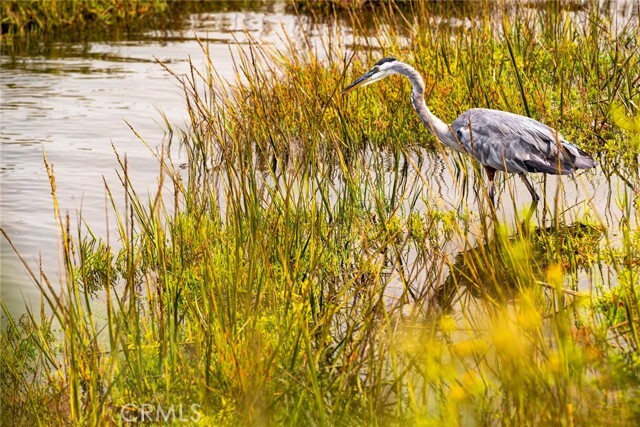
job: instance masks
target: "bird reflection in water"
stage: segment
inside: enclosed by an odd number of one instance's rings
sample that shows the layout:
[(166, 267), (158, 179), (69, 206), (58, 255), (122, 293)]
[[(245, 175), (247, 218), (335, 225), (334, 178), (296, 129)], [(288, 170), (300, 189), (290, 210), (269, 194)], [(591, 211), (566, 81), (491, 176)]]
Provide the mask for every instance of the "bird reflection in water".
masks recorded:
[(449, 274), (442, 285), (437, 289), (431, 301), (439, 314), (448, 312), (458, 307), (466, 307), (472, 300), (483, 300), (500, 304), (513, 299), (520, 291), (538, 283), (545, 283), (547, 269), (553, 264), (560, 265), (563, 270), (569, 272), (576, 272), (580, 269), (589, 269), (597, 258), (598, 241), (602, 238), (604, 230), (598, 226), (582, 222), (577, 222), (570, 225), (563, 225), (544, 228), (538, 227), (531, 229), (524, 227), (513, 236), (495, 236), (483, 244), (461, 252), (457, 254), (450, 268)]

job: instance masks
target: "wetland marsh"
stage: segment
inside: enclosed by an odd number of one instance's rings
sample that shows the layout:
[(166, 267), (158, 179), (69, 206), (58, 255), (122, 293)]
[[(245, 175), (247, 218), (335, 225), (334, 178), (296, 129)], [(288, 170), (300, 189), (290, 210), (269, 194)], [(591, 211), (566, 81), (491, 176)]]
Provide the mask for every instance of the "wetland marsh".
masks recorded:
[[(267, 3), (251, 9), (193, 14), (186, 29), (141, 40), (54, 45), (51, 55), (3, 57), (2, 295), (4, 312), (1, 350), (2, 424), (87, 425), (181, 422), (174, 408), (182, 404), (200, 425), (636, 425), (640, 420), (640, 272), (640, 114), (639, 9), (633, 2), (392, 3), (306, 10), (297, 3)], [(417, 118), (409, 102), (410, 84), (395, 76), (342, 98), (338, 92), (383, 56), (394, 56), (416, 67), (426, 80), (426, 105), (447, 123), (471, 107), (495, 108), (530, 116), (560, 130), (565, 137), (596, 158), (599, 167), (570, 177), (538, 176), (532, 180), (543, 201), (531, 207), (529, 193), (519, 180), (498, 175), (498, 210), (490, 212), (483, 170), (469, 158), (443, 149)], [(18, 288), (31, 298), (28, 308), (16, 309), (19, 299), (4, 296)], [(10, 247), (25, 255), (24, 265)], [(47, 96), (33, 102), (36, 90)]]

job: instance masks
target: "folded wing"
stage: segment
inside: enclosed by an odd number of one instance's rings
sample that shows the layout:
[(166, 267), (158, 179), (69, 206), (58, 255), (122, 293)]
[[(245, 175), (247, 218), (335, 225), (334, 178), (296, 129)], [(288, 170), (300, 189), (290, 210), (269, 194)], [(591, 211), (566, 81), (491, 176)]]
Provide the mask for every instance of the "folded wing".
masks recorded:
[(541, 172), (551, 174), (571, 174), (577, 169), (587, 169), (597, 165), (592, 157), (564, 139), (557, 131), (533, 119), (508, 112), (486, 109), (470, 109), (452, 123), (451, 128), (465, 150), (482, 164), (497, 170), (514, 173)]

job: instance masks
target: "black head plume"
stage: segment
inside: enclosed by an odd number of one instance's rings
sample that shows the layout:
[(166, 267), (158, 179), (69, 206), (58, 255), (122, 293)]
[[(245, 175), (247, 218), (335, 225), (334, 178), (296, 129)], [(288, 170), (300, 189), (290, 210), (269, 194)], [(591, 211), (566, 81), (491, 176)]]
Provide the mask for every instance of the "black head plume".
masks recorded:
[(392, 57), (385, 57), (378, 61), (375, 65), (378, 66), (383, 64), (389, 62), (397, 61), (397, 59)]

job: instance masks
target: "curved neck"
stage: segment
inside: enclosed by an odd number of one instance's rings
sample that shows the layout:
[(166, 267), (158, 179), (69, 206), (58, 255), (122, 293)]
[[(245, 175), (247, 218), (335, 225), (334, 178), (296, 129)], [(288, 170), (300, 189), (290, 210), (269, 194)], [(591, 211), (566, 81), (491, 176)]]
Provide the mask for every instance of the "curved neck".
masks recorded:
[(445, 145), (458, 151), (463, 151), (456, 139), (451, 133), (448, 125), (433, 114), (426, 105), (424, 98), (424, 93), (425, 89), (423, 80), (420, 74), (413, 67), (401, 62), (394, 66), (394, 71), (408, 78), (411, 82), (413, 86), (411, 96), (411, 100), (414, 108), (424, 124), (435, 137)]

